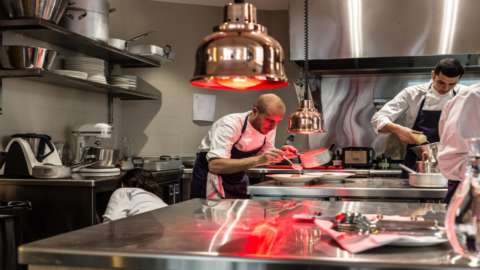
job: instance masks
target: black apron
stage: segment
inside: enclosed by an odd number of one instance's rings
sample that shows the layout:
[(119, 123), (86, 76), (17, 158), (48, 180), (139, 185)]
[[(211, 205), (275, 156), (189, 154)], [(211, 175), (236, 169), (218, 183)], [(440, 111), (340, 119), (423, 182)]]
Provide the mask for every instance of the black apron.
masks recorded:
[[(191, 198), (206, 198), (206, 190), (208, 170), (208, 162), (206, 158), (207, 152), (197, 153), (196, 159), (192, 174), (191, 193)], [(248, 198), (247, 189), (249, 182), (248, 177), (244, 171), (231, 174), (220, 174), (226, 199), (235, 198)], [(247, 127), (248, 114), (244, 122), (239, 139), (233, 144), (231, 152), (231, 159), (239, 159), (251, 157), (257, 155), (260, 150), (262, 149), (266, 142), (266, 136), (262, 146), (254, 150), (245, 152), (239, 150), (236, 146), (241, 139), (243, 134)]]
[[(442, 110), (437, 110), (433, 111), (423, 110), (426, 98), (426, 93), (423, 98), (414, 124), (412, 128), (413, 130), (421, 132), (426, 135), (427, 139), (430, 143), (438, 142), (440, 140), (438, 127), (441, 114)], [(417, 146), (408, 144), (404, 164), (410, 168), (416, 171), (416, 165), (417, 157), (415, 153), (410, 148)], [(408, 178), (408, 173), (402, 170), (402, 178)], [(453, 96), (455, 96), (457, 92), (453, 91)], [(432, 88), (430, 84), (429, 89)]]

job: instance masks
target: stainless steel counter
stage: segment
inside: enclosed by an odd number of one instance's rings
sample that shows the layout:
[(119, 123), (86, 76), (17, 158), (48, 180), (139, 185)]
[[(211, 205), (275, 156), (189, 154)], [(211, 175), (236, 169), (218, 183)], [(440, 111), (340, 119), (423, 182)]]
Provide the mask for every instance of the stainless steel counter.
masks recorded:
[(129, 218), (94, 226), (21, 246), (19, 250), (20, 262), (29, 265), (31, 270), (40, 269), (51, 269), (52, 265), (65, 269), (79, 269), (77, 267), (88, 267), (96, 269), (173, 269), (177, 270), (238, 269), (337, 269), (465, 269), (470, 268), (464, 260), (455, 260), (448, 243), (427, 247), (382, 247), (358, 254), (351, 254), (339, 248), (312, 223), (299, 223), (292, 220), (293, 213), (309, 213), (320, 212), (326, 215), (333, 215), (341, 211), (356, 211), (366, 214), (402, 215), (407, 216), (415, 215), (420, 216), (429, 212), (428, 216), (442, 221), (445, 206), (440, 204), (360, 202), (295, 201), (274, 201), (224, 200), (219, 202), (205, 201), (196, 199)]
[[(397, 177), (401, 175), (401, 170), (384, 170), (362, 169), (344, 169), (337, 172), (345, 172), (354, 173), (358, 177), (375, 177), (379, 176), (392, 177)], [(252, 168), (247, 170), (247, 174), (254, 177), (258, 177), (263, 176), (267, 174), (287, 173), (297, 173), (297, 171), (292, 169), (275, 169), (259, 167), (260, 168)], [(189, 168), (184, 168), (184, 174), (191, 175), (193, 169)], [(305, 170), (305, 172), (320, 172), (324, 170)], [(326, 170), (329, 172), (336, 172), (337, 170)]]
[(24, 178), (6, 178), (2, 176), (0, 178), (0, 185), (7, 185), (30, 186), (59, 186), (96, 187), (106, 185), (112, 185), (119, 186), (120, 176), (96, 177), (90, 177), (82, 176), (78, 174), (73, 174), (71, 178), (65, 179), (46, 179)]
[(248, 193), (255, 198), (269, 197), (284, 198), (329, 198), (352, 199), (357, 199), (412, 200), (419, 200), (423, 201), (434, 200), (441, 200), (446, 196), (447, 188), (414, 188), (409, 186), (407, 179), (395, 178), (373, 177), (371, 178), (349, 178), (343, 181), (328, 181), (322, 182), (322, 180), (311, 183), (296, 185), (283, 184), (273, 180), (263, 182), (248, 187)]

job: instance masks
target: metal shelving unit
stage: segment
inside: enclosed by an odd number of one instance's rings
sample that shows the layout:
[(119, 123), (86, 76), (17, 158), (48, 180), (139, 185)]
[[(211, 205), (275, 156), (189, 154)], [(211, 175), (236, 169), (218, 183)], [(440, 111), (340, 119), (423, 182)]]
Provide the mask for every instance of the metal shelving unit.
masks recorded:
[[(162, 62), (130, 53), (127, 51), (118, 49), (109, 45), (104, 42), (91, 39), (82, 35), (75, 33), (53, 23), (40, 19), (16, 19), (14, 20), (0, 20), (0, 31), (15, 31), (30, 37), (56, 45), (65, 48), (82, 53), (89, 56), (103, 59), (112, 64), (119, 64), (124, 67), (159, 67)], [(165, 61), (171, 60), (165, 56)]]
[[(162, 60), (153, 59), (130, 53), (127, 51), (115, 48), (102, 41), (97, 41), (73, 32), (51, 22), (41, 19), (16, 19), (12, 20), (0, 19), (0, 32), (7, 31), (14, 31), (29, 37), (55, 45), (63, 48), (82, 53), (88, 56), (103, 59), (111, 64), (118, 64), (124, 67), (160, 67), (163, 62), (168, 62), (172, 60), (167, 54)], [(37, 69), (25, 70), (4, 70), (0, 69), (0, 91), (2, 91), (2, 79), (23, 77), (57, 85), (93, 92), (103, 93), (108, 95), (108, 114), (109, 123), (113, 121), (113, 98), (119, 98), (123, 100), (161, 100), (161, 93), (151, 85), (139, 77), (137, 83), (137, 88), (133, 90), (66, 76), (61, 75), (51, 72)], [(2, 35), (0, 35), (0, 45), (2, 40)], [(2, 113), (0, 105), (0, 114)]]
[(7, 78), (27, 78), (49, 83), (56, 85), (65, 86), (92, 92), (104, 93), (124, 100), (161, 100), (161, 93), (148, 83), (139, 77), (137, 80), (137, 90), (132, 90), (86, 80), (61, 75), (51, 72), (38, 69), (32, 69), (30, 70), (0, 70), (0, 79)]

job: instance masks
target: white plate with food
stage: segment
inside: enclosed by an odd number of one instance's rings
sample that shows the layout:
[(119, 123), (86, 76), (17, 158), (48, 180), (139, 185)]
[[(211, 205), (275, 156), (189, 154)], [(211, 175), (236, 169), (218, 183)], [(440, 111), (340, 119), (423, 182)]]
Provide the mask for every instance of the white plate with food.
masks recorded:
[(268, 174), (267, 177), (272, 178), (276, 180), (281, 182), (292, 183), (303, 183), (308, 182), (318, 177), (313, 175), (301, 174)]
[(402, 236), (401, 238), (391, 243), (388, 245), (397, 246), (413, 247), (430, 246), (440, 244), (447, 242), (449, 240), (445, 237), (429, 236)]
[(311, 172), (307, 173), (304, 174), (308, 175), (313, 176), (316, 178), (322, 179), (325, 180), (343, 180), (347, 178), (355, 175), (354, 173), (340, 172)]

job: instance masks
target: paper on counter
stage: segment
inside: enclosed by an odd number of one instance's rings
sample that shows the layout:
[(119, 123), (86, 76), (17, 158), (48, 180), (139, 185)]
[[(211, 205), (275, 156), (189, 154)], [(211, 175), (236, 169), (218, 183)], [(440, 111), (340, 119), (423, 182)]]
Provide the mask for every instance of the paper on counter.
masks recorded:
[(193, 121), (204, 121), (213, 122), (215, 114), (215, 109), (216, 97), (215, 95), (203, 94), (194, 94), (193, 99)]

